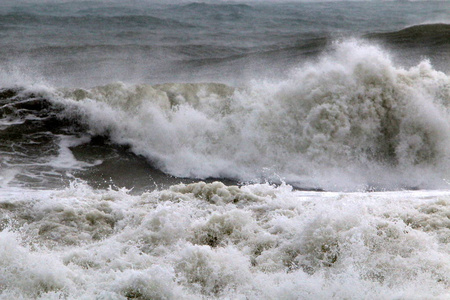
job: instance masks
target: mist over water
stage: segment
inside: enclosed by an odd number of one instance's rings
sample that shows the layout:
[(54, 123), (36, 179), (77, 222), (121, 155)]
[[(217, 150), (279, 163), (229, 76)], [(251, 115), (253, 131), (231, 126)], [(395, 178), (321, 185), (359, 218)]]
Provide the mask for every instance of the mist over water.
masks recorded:
[(450, 2), (323, 2), (319, 3), (251, 2), (195, 2), (41, 1), (3, 1), (0, 5), (0, 299), (448, 299), (450, 284), (449, 162), (450, 40)]
[[(429, 23), (449, 23), (447, 2), (385, 3), (354, 3), (350, 2), (320, 3), (280, 3), (276, 5), (268, 3), (189, 3), (165, 5), (142, 1), (130, 4), (98, 1), (46, 3), (37, 1), (21, 5), (14, 2), (6, 2), (0, 9), (1, 17), (0, 22), (2, 45), (0, 58), (4, 72), (18, 72), (20, 77), (12, 81), (21, 84), (24, 76), (29, 77), (32, 83), (42, 81), (55, 87), (91, 87), (118, 81), (129, 83), (204, 82), (222, 82), (237, 86), (256, 77), (282, 77), (290, 69), (320, 53), (335, 40), (348, 37), (360, 37), (366, 34), (392, 32), (415, 25)], [(441, 54), (448, 51), (448, 43), (422, 43), (418, 41), (398, 50), (398, 58), (403, 65), (414, 66), (426, 55), (437, 69), (443, 71), (449, 71), (448, 60), (443, 59)], [(377, 41), (385, 44), (386, 48), (396, 48), (397, 43), (389, 43), (390, 38)]]

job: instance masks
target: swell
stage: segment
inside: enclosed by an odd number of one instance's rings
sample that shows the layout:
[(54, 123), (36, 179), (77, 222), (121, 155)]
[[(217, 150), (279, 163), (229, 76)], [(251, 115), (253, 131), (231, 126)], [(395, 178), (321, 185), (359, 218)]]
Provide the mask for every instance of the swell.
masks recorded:
[(195, 27), (194, 25), (167, 18), (159, 18), (154, 16), (148, 15), (99, 16), (97, 15), (73, 16), (64, 16), (42, 15), (27, 13), (9, 13), (1, 16), (0, 24), (6, 27), (25, 24), (32, 25), (52, 25), (68, 27), (74, 25), (91, 28), (100, 26), (105, 29), (109, 26), (121, 26), (125, 25), (131, 27), (156, 28), (178, 28)]
[(213, 11), (234, 12), (249, 11), (254, 9), (251, 5), (245, 4), (238, 4), (240, 3), (235, 4), (227, 3), (223, 4), (205, 3), (200, 2), (196, 2), (194, 3), (190, 3), (177, 8), (175, 9), (184, 10), (207, 11)]
[[(330, 39), (326, 37), (319, 37), (284, 45), (274, 45), (263, 47), (256, 49), (233, 48), (229, 47), (226, 48), (206, 46), (205, 52), (208, 56), (201, 58), (196, 57), (190, 53), (189, 58), (184, 58), (180, 61), (190, 66), (199, 66), (230, 63), (237, 60), (243, 60), (249, 62), (256, 60), (269, 61), (272, 63), (275, 61), (290, 62), (312, 56), (316, 56), (320, 54), (327, 45), (330, 44)], [(182, 51), (186, 53), (186, 49)]]
[(448, 46), (450, 42), (450, 24), (438, 23), (436, 24), (428, 24), (416, 25), (402, 29), (402, 30), (392, 32), (374, 33), (367, 34), (366, 37), (370, 39), (380, 39), (393, 44), (398, 44), (406, 46)]
[(86, 53), (95, 57), (99, 52), (104, 53), (114, 53), (121, 54), (125, 53), (130, 56), (133, 53), (141, 53), (150, 57), (155, 56), (159, 56), (166, 59), (172, 57), (177, 60), (181, 61), (185, 58), (189, 58), (185, 61), (200, 59), (216, 59), (242, 57), (249, 51), (247, 49), (243, 48), (228, 46), (192, 44), (180, 46), (181, 45), (166, 45), (162, 46), (158, 45), (144, 45), (135, 43), (133, 44), (93, 44), (77, 45), (55, 46), (46, 46), (33, 49), (27, 49), (28, 52), (34, 55), (52, 53), (50, 54), (63, 55), (80, 55), (80, 53)]

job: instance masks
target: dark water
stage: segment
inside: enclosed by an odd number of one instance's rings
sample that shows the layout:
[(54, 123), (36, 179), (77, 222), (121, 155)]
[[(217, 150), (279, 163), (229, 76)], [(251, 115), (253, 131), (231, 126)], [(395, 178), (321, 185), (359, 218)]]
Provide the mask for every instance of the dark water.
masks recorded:
[[(0, 7), (0, 58), (3, 68), (24, 71), (34, 78), (38, 76), (57, 86), (94, 86), (119, 80), (132, 83), (155, 83), (159, 82), (225, 81), (235, 83), (260, 75), (269, 75), (276, 71), (281, 77), (284, 70), (304, 61), (307, 57), (321, 53), (333, 41), (344, 38), (392, 32), (423, 23), (448, 23), (449, 7), (448, 2), (341, 2), (273, 4), (267, 3), (227, 4), (213, 4), (199, 3), (156, 5), (144, 1), (131, 3), (85, 1), (81, 2), (20, 4), (6, 1)], [(439, 61), (439, 69), (448, 70), (448, 62), (439, 59), (448, 48), (448, 42), (430, 43), (420, 38), (414, 42), (414, 33), (406, 48), (412, 60), (425, 56)], [(398, 37), (384, 35), (387, 47), (398, 46)]]
[[(87, 127), (74, 116), (70, 119), (60, 116), (64, 107), (47, 100), (43, 95), (26, 92), (20, 89), (0, 89), (0, 116), (2, 120), (0, 134), (0, 152), (2, 156), (1, 166), (4, 170), (9, 168), (20, 169), (13, 182), (13, 186), (17, 186), (33, 188), (60, 188), (67, 185), (76, 178), (85, 180), (94, 187), (98, 188), (119, 187), (126, 187), (137, 193), (149, 190), (166, 188), (171, 185), (181, 183), (190, 183), (197, 180), (186, 178), (178, 178), (162, 172), (155, 168), (145, 157), (133, 154), (129, 146), (116, 145), (105, 135), (90, 135)], [(84, 166), (68, 165), (63, 162), (56, 166), (51, 162), (58, 157), (62, 147), (61, 140), (65, 137), (77, 139), (81, 136), (89, 137), (80, 143), (69, 146), (75, 161), (82, 161), (88, 164)], [(223, 183), (237, 183), (237, 181), (222, 178)], [(216, 178), (205, 178), (206, 182), (213, 182)], [(96, 161), (102, 161), (97, 166)]]

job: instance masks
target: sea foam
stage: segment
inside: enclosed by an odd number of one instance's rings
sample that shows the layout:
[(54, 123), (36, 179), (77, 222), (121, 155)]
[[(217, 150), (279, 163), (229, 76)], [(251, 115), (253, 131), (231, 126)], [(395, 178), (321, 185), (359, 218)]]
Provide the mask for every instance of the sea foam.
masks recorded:
[(444, 73), (437, 71), (426, 60), (408, 70), (396, 65), (385, 51), (378, 47), (352, 40), (338, 43), (318, 60), (293, 69), (286, 80), (255, 80), (242, 87), (234, 88), (222, 84), (202, 83), (198, 84), (128, 85), (118, 83), (87, 89), (65, 89), (59, 91), (54, 101), (65, 104), (67, 117), (81, 118), (88, 126), (91, 134), (106, 135), (115, 143), (129, 145), (134, 153), (144, 156), (161, 170), (174, 176), (199, 178), (214, 177), (227, 177), (246, 181), (282, 179), (301, 186), (331, 189), (378, 187), (386, 188), (417, 187), (443, 187), (448, 176), (450, 130), (449, 125), (448, 105), (450, 98), (449, 77)]
[(250, 299), (341, 299), (418, 298), (447, 299), (449, 295), (450, 272), (448, 215), (450, 194), (446, 191), (427, 191), (364, 193), (296, 192), (288, 185), (255, 184), (241, 187), (225, 185), (219, 182), (207, 184), (199, 182), (188, 185), (177, 185), (169, 189), (132, 196), (126, 190), (112, 191), (94, 190), (82, 183), (73, 184), (69, 189), (58, 191), (6, 190), (0, 196), (1, 219), (0, 246), (0, 298), (67, 299), (123, 299), (127, 298), (156, 299), (245, 298)]

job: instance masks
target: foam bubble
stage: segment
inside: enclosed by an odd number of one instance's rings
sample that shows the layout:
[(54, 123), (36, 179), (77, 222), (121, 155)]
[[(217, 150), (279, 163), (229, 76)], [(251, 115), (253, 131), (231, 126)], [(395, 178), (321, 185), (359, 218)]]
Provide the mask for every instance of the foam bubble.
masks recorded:
[[(1, 227), (0, 285), (3, 296), (50, 299), (61, 297), (72, 299), (99, 297), (111, 299), (133, 298), (198, 299), (204, 297), (262, 299), (285, 298), (424, 298), (447, 299), (450, 279), (448, 214), (450, 205), (448, 191), (381, 192), (375, 193), (341, 193), (293, 191), (289, 185), (276, 186), (257, 184), (240, 187), (226, 186), (218, 182), (209, 184), (200, 182), (187, 185), (178, 185), (170, 189), (132, 196), (126, 191), (98, 191), (79, 183), (63, 191), (8, 190), (0, 195)], [(234, 196), (230, 202), (230, 190)]]

